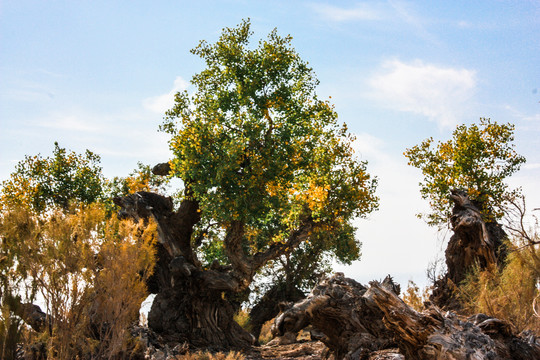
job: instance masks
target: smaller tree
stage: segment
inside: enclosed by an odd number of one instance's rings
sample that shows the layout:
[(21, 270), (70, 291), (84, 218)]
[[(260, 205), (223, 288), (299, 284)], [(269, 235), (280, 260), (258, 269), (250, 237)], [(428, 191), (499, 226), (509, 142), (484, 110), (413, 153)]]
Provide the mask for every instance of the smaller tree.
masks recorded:
[(2, 206), (20, 206), (29, 207), (38, 213), (46, 210), (51, 207), (58, 206), (67, 211), (72, 202), (89, 204), (102, 199), (104, 180), (99, 163), (100, 157), (87, 149), (84, 155), (62, 149), (56, 141), (52, 157), (42, 158), (40, 154), (33, 156), (26, 156), (24, 160), (19, 162), (8, 180), (1, 183), (0, 199)]
[(451, 217), (452, 204), (448, 195), (451, 189), (462, 189), (467, 191), (469, 197), (481, 211), (486, 221), (496, 221), (503, 216), (502, 208), (506, 199), (515, 197), (519, 190), (511, 190), (505, 182), (506, 178), (518, 170), (525, 161), (524, 157), (516, 153), (513, 142), (514, 138), (514, 126), (510, 124), (499, 124), (488, 119), (481, 117), (479, 125), (473, 123), (471, 126), (461, 125), (456, 128), (451, 139), (445, 142), (438, 142), (435, 146), (433, 138), (429, 138), (418, 145), (406, 150), (404, 154), (409, 159), (409, 164), (422, 170), (425, 179), (420, 183), (422, 199), (428, 199), (433, 212), (421, 216), (431, 225), (445, 225)]

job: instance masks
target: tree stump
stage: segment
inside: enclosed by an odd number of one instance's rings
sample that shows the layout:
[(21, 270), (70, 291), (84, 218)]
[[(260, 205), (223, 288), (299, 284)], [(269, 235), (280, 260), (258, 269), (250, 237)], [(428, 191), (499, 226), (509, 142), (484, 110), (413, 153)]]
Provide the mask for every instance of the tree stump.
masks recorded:
[(452, 190), (450, 197), (454, 203), (453, 214), (450, 220), (453, 232), (445, 252), (447, 272), (442, 278), (437, 280), (430, 300), (437, 305), (445, 309), (456, 310), (460, 309), (460, 305), (454, 294), (455, 289), (476, 266), (483, 270), (503, 264), (506, 256), (506, 251), (503, 242), (506, 235), (501, 225), (494, 221), (486, 222), (480, 210), (481, 206), (470, 200), (466, 192), (462, 190)]
[(429, 308), (422, 312), (415, 311), (398, 297), (399, 290), (389, 277), (382, 282), (373, 281), (368, 288), (351, 279), (346, 278), (339, 272), (332, 277), (323, 281), (312, 291), (308, 297), (283, 311), (275, 320), (273, 331), (277, 336), (287, 336), (311, 324), (317, 339), (322, 341), (330, 350), (335, 359), (358, 359), (363, 360), (380, 359), (437, 360), (502, 359), (522, 360), (529, 359), (540, 359), (540, 340), (532, 333), (514, 334), (511, 324), (479, 313), (467, 319), (451, 312), (443, 312), (439, 307), (430, 304)]

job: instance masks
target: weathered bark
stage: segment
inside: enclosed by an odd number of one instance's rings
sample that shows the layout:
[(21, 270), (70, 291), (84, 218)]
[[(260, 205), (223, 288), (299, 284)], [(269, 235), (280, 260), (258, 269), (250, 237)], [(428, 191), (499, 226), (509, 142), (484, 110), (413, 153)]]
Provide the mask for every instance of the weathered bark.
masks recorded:
[(460, 284), (475, 267), (482, 269), (492, 268), (502, 264), (506, 256), (506, 251), (503, 242), (506, 235), (500, 224), (494, 221), (485, 222), (480, 211), (481, 206), (470, 200), (466, 192), (461, 190), (453, 190), (450, 197), (454, 203), (453, 214), (451, 218), (451, 225), (454, 233), (450, 239), (445, 254), (446, 258), (447, 272), (443, 278), (437, 280), (430, 301), (443, 308), (455, 310), (461, 308), (454, 294), (455, 287)]
[(331, 278), (320, 283), (305, 300), (298, 302), (284, 311), (275, 320), (274, 329), (275, 335), (284, 336), (294, 333), (310, 324), (318, 332), (323, 333), (319, 337), (329, 348), (335, 359), (380, 359), (379, 354), (385, 354), (383, 358), (417, 360), (455, 360), (484, 359), (511, 360), (540, 359), (540, 339), (529, 332), (518, 335), (514, 333), (511, 325), (503, 321), (480, 314), (471, 317), (467, 319), (450, 312), (444, 312), (434, 304), (421, 313), (412, 309), (397, 296), (399, 292), (389, 277), (383, 283), (371, 282), (368, 288), (338, 273)]
[(249, 316), (249, 324), (251, 328), (250, 331), (253, 336), (257, 339), (259, 338), (262, 327), (266, 322), (276, 317), (280, 311), (280, 303), (285, 302), (290, 302), (291, 304), (305, 298), (305, 294), (300, 290), (293, 286), (292, 287), (282, 283), (278, 283), (270, 288), (260, 299), (250, 311)]
[(513, 333), (511, 325), (503, 321), (480, 314), (464, 319), (451, 312), (443, 313), (437, 306), (432, 306), (427, 310), (421, 313), (415, 311), (407, 305), (395, 294), (374, 281), (365, 296), (372, 298), (384, 315), (384, 323), (393, 333), (398, 343), (400, 351), (404, 354), (406, 359), (431, 360), (506, 359), (522, 360), (529, 359), (540, 359), (540, 340), (529, 333), (519, 336)]
[[(313, 328), (312, 336), (321, 341), (330, 349), (336, 359), (368, 359), (370, 354), (374, 351), (396, 347), (392, 334), (383, 323), (383, 314), (372, 300), (364, 296), (368, 288), (345, 276), (341, 273), (336, 273), (335, 275), (323, 281), (313, 289), (306, 299), (298, 302), (281, 313), (275, 320), (272, 331), (274, 335), (289, 338), (303, 328), (311, 324)], [(383, 283), (390, 291), (400, 292), (389, 276)]]
[(180, 343), (186, 342), (195, 347), (205, 347), (217, 350), (229, 348), (249, 347), (253, 342), (253, 337), (239, 326), (232, 318), (239, 307), (239, 302), (227, 298), (227, 292), (207, 288), (205, 280), (196, 275), (157, 294), (148, 316), (148, 324), (151, 329), (162, 336), (167, 342)]

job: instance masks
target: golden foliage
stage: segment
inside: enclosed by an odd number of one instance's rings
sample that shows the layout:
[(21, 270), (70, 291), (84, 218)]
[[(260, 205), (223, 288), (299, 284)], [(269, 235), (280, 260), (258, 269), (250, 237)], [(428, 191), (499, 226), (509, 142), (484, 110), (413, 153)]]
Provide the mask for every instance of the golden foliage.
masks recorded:
[(407, 288), (403, 296), (403, 301), (412, 308), (417, 311), (422, 311), (424, 308), (424, 302), (428, 300), (429, 298), (430, 287), (426, 287), (422, 292), (420, 289), (412, 280), (409, 280)]
[(7, 268), (2, 269), (3, 284), (15, 284), (16, 295), (21, 297), (21, 302), (33, 302), (37, 299), (44, 303), (49, 325), (42, 334), (33, 334), (26, 342), (38, 341), (44, 343), (48, 357), (52, 359), (72, 359), (83, 354), (94, 354), (100, 358), (112, 358), (127, 351), (128, 339), (127, 327), (133, 322), (137, 321), (140, 305), (146, 296), (145, 280), (150, 276), (154, 265), (154, 243), (155, 226), (142, 227), (108, 217), (103, 206), (95, 203), (87, 206), (73, 207), (67, 210), (56, 208), (46, 213), (36, 214), (27, 208), (15, 208), (2, 213), (0, 224), (1, 249)]
[(540, 248), (533, 246), (528, 246), (520, 249), (515, 246), (509, 256), (507, 264), (502, 270), (496, 269), (490, 269), (482, 271), (474, 271), (459, 288), (460, 297), (465, 308), (470, 313), (484, 313), (491, 316), (509, 321), (520, 331), (528, 329), (540, 334), (540, 318), (535, 314), (534, 303), (539, 294), (538, 282), (540, 278)]

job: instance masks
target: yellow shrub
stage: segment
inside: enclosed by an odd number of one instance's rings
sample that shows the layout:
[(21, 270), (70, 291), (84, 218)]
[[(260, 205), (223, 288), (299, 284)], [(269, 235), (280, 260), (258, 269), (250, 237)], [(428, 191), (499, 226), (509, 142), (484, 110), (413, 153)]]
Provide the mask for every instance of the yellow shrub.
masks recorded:
[(3, 282), (19, 285), (19, 294), (22, 302), (31, 302), (43, 298), (48, 324), (41, 334), (34, 334), (27, 342), (39, 341), (43, 343), (49, 359), (71, 359), (91, 354), (100, 358), (110, 358), (122, 355), (127, 349), (129, 335), (126, 328), (137, 320), (139, 307), (146, 296), (145, 280), (151, 275), (155, 260), (154, 246), (155, 226), (132, 225), (107, 216), (102, 205), (93, 204), (68, 210), (58, 209), (37, 215), (25, 209), (14, 209), (3, 214), (0, 229), (2, 252), (9, 259), (8, 270), (1, 273)]
[(469, 276), (459, 288), (459, 293), (463, 304), (469, 313), (484, 313), (491, 316), (509, 321), (520, 331), (528, 329), (540, 334), (540, 319), (534, 313), (533, 304), (534, 300), (539, 294), (537, 284), (540, 279), (540, 248), (533, 246), (528, 246), (520, 248), (514, 247), (510, 254), (506, 265), (502, 270), (492, 269), (481, 271), (476, 270)]
[(421, 292), (420, 288), (411, 280), (409, 280), (407, 289), (403, 295), (403, 301), (415, 310), (418, 311), (422, 311), (424, 308), (424, 302), (429, 299), (429, 292), (431, 288), (427, 287)]

